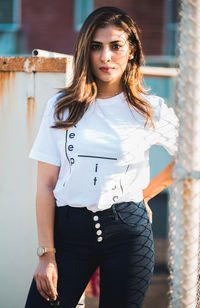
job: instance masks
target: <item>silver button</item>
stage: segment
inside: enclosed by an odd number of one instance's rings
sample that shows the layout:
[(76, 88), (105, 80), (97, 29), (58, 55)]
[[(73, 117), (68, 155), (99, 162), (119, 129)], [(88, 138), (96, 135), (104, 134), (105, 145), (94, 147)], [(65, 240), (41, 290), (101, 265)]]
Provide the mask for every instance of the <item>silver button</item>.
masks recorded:
[(102, 237), (98, 237), (97, 240), (99, 242), (100, 242), (104, 239)]
[(98, 221), (99, 219), (99, 217), (98, 216), (94, 216), (93, 219), (94, 221)]
[(100, 223), (96, 223), (95, 226), (95, 228), (98, 228), (96, 229), (100, 228)]
[(103, 234), (102, 233), (102, 231), (101, 230), (97, 230), (96, 234), (99, 235)]
[(113, 199), (114, 203), (115, 202), (118, 200), (118, 196), (114, 196)]

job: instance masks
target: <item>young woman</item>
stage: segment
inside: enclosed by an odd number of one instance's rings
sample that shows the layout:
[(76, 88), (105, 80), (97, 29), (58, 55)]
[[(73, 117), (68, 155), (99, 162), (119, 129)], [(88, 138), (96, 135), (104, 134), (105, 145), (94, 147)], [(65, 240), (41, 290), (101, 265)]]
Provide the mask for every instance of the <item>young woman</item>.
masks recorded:
[(144, 297), (152, 277), (154, 266), (154, 257), (153, 238), (149, 210), (145, 202), (171, 183), (172, 163), (149, 184), (149, 150), (152, 144), (161, 144), (173, 155), (176, 149), (177, 119), (173, 110), (167, 107), (162, 98), (148, 95), (143, 87), (140, 69), (143, 55), (136, 24), (128, 15), (119, 9), (111, 7), (103, 7), (94, 11), (86, 20), (81, 29), (76, 43), (74, 57), (74, 77), (70, 86), (61, 90), (48, 101), (39, 132), (30, 154), (31, 158), (38, 160), (38, 179), (36, 203), (39, 247), (38, 251), (39, 261), (26, 303), (26, 308), (40, 308), (52, 305), (68, 308), (75, 307), (95, 270), (100, 267), (100, 308), (119, 308), (142, 307)]

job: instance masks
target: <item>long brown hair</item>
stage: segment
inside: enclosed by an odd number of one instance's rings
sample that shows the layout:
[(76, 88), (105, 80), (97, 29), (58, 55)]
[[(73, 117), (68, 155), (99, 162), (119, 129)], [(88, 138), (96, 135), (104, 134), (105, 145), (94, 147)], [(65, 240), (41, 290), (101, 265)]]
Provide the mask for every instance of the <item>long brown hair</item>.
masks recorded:
[[(144, 88), (143, 83), (143, 78), (140, 69), (143, 60), (143, 55), (141, 43), (138, 34), (139, 29), (134, 21), (123, 11), (114, 7), (101, 7), (90, 14), (85, 21), (80, 31), (76, 41), (74, 53), (74, 61), (73, 65), (74, 71), (73, 79), (70, 86), (62, 89), (57, 93), (63, 93), (55, 105), (55, 110), (54, 114), (55, 122), (54, 128), (68, 129), (74, 126), (82, 117), (90, 105), (97, 95), (97, 86), (90, 67), (90, 56), (91, 42), (95, 32), (99, 28), (105, 27), (109, 25), (117, 26), (126, 32), (130, 46), (134, 48), (134, 58), (129, 60), (126, 68), (122, 76), (122, 83), (123, 91), (127, 99), (129, 105), (133, 107), (146, 118), (146, 123), (150, 120), (151, 124), (153, 125), (151, 114), (151, 107), (147, 101), (139, 95), (148, 93)], [(70, 110), (67, 119), (63, 119), (66, 109)]]

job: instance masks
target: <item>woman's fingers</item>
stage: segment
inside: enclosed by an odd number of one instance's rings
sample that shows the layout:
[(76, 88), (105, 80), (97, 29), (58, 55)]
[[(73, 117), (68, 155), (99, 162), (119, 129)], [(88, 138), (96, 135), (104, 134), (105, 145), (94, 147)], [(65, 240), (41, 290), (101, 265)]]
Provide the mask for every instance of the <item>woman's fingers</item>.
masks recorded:
[(57, 292), (55, 288), (54, 287), (53, 283), (51, 279), (51, 277), (49, 277), (46, 275), (39, 275), (34, 279), (36, 280), (37, 288), (40, 294), (47, 300), (51, 299), (50, 298), (55, 300), (57, 296)]
[(52, 299), (55, 300), (56, 300), (58, 294), (57, 293), (57, 288), (55, 288), (53, 281), (53, 274), (52, 276), (47, 278), (46, 283)]
[(42, 297), (43, 297), (47, 300), (51, 299), (56, 300), (58, 294), (57, 293), (57, 268), (56, 264), (52, 263), (50, 263), (40, 262), (37, 268), (35, 273), (34, 278), (36, 282), (37, 288)]
[(145, 203), (146, 208), (149, 218), (151, 225), (152, 223), (152, 212), (146, 200)]
[(58, 275), (56, 270), (53, 274), (52, 279), (53, 284), (56, 291), (57, 294), (57, 287)]
[(50, 298), (48, 294), (47, 295), (47, 290), (45, 293), (45, 289), (46, 289), (43, 284), (43, 281), (38, 278), (35, 278), (36, 283), (38, 292), (39, 292), (42, 297), (48, 301), (49, 301)]
[(46, 294), (51, 298), (52, 298), (54, 297), (53, 292), (52, 288), (51, 290), (49, 279), (47, 275), (45, 278), (44, 276), (42, 283), (43, 281), (43, 289)]

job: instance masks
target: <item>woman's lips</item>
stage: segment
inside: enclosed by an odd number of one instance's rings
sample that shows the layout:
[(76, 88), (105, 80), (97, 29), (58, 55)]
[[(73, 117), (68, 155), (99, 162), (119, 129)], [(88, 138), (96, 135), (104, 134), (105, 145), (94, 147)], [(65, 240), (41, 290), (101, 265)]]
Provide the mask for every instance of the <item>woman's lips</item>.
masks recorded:
[(108, 72), (113, 69), (115, 68), (112, 67), (100, 67), (100, 70), (103, 72)]

